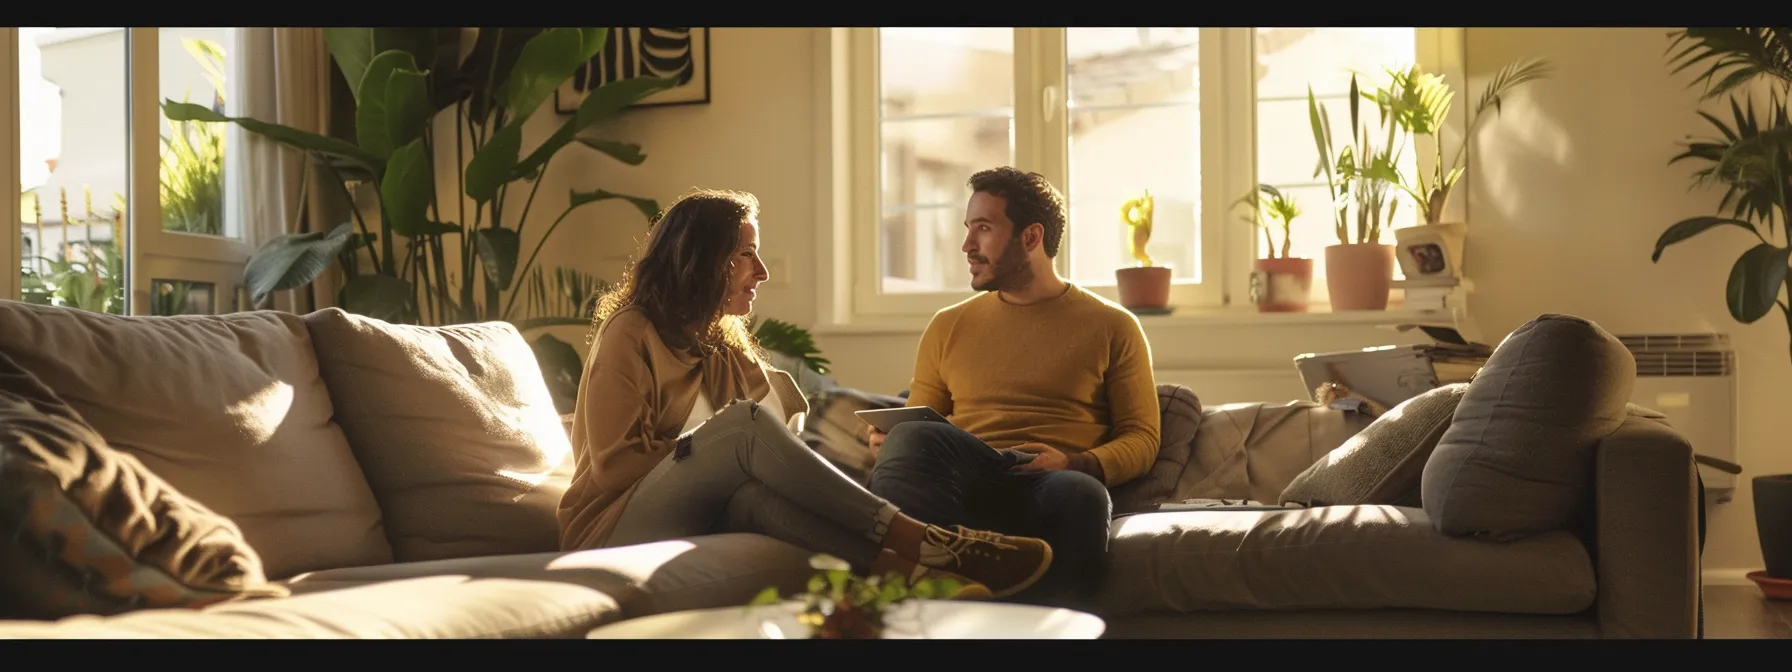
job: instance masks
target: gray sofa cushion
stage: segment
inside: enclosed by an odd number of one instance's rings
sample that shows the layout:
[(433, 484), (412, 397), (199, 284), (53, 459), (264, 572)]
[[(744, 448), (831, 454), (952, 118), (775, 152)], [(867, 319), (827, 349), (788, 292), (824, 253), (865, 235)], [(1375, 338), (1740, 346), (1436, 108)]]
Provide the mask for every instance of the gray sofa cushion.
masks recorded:
[(1140, 477), (1112, 489), (1113, 510), (1116, 515), (1154, 509), (1157, 504), (1173, 499), (1177, 485), (1195, 449), (1196, 438), (1205, 414), (1197, 396), (1188, 386), (1172, 383), (1159, 383), (1157, 387), (1160, 416), (1160, 449), (1152, 467)]
[(1438, 387), (1403, 401), (1299, 474), (1280, 495), (1280, 503), (1295, 503), (1307, 506), (1382, 504), (1415, 507), (1421, 506), (1422, 473), (1429, 457), (1450, 425), (1453, 414), (1468, 388), (1465, 382)]
[(1520, 326), (1499, 344), (1463, 398), (1450, 425), (1423, 471), (1423, 505), (1440, 532), (1452, 535), (1477, 535), (1495, 539), (1510, 539), (1551, 530), (1583, 530), (1588, 522), (1596, 444), (1624, 422), (1635, 377), (1635, 359), (1616, 338), (1588, 320), (1568, 315), (1543, 314)]
[(1233, 511), (1150, 513), (1116, 519), (1110, 529), (1110, 566), (1093, 608), (1103, 615), (1214, 610), (1413, 608), (1535, 614), (1570, 614), (1586, 610), (1594, 601), (1596, 590), (1592, 564), (1584, 545), (1573, 535), (1560, 531), (1505, 543), (1438, 534), (1422, 508), (1370, 505), (1265, 511)]

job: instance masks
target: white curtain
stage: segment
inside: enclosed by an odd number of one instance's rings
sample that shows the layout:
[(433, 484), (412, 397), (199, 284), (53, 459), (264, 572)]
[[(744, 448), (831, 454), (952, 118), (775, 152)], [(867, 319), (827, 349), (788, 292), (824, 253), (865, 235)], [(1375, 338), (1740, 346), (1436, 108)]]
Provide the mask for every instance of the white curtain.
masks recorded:
[[(231, 125), (227, 141), (227, 175), (241, 182), (241, 188), (227, 190), (227, 211), (237, 213), (247, 245), (253, 250), (280, 234), (328, 231), (349, 215), (339, 190), (327, 182), (330, 173), (316, 168), (306, 155)], [(321, 28), (236, 28), (234, 44), (228, 49), (238, 70), (228, 78), (228, 115), (249, 117), (315, 133), (326, 134), (332, 66)], [(333, 305), (341, 280), (339, 268), (334, 266), (310, 286), (275, 294), (273, 309), (302, 313)]]

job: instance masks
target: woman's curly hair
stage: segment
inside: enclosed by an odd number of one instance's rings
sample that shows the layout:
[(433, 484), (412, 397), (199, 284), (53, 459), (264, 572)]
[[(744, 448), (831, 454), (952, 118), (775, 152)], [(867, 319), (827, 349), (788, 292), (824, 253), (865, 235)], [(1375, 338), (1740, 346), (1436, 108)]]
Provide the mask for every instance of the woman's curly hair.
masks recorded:
[(603, 322), (625, 308), (636, 307), (650, 320), (669, 347), (707, 354), (721, 347), (731, 347), (759, 362), (763, 357), (742, 316), (723, 315), (742, 223), (758, 219), (759, 202), (753, 194), (737, 191), (697, 189), (684, 194), (667, 206), (652, 223), (649, 237), (636, 260), (623, 273), (624, 280), (598, 299), (592, 324), (592, 339)]

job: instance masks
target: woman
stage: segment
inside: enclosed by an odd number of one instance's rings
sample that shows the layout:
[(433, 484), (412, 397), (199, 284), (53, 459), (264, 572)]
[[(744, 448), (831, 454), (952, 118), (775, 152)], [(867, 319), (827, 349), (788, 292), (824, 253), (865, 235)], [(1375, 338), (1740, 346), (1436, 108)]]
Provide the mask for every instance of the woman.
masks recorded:
[(857, 571), (881, 575), (894, 571), (912, 580), (925, 575), (948, 576), (973, 586), (960, 595), (1012, 595), (1039, 580), (1051, 563), (1051, 550), (1043, 540), (922, 524), (856, 484), (806, 446), (787, 426), (799, 423), (809, 408), (789, 375), (766, 364), (745, 323), (760, 284), (770, 277), (759, 255), (758, 202), (751, 194), (700, 189), (676, 200), (659, 217), (640, 256), (620, 286), (600, 299), (572, 431), (577, 471), (560, 505), (561, 546), (567, 550), (620, 546), (728, 531), (759, 533), (849, 561)]

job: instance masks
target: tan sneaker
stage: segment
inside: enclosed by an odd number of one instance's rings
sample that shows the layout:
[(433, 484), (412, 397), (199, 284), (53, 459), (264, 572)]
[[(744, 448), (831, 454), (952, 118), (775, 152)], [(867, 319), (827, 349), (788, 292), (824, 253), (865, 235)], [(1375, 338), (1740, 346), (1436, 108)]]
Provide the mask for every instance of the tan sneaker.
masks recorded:
[(887, 576), (893, 574), (902, 578), (907, 585), (912, 585), (923, 579), (949, 579), (959, 584), (958, 589), (940, 599), (961, 600), (976, 600), (989, 599), (993, 596), (988, 588), (968, 578), (951, 572), (922, 565), (902, 557), (893, 551), (885, 548), (870, 569), (870, 574), (874, 576)]
[(1007, 597), (1028, 588), (1045, 575), (1052, 561), (1052, 553), (1049, 543), (1036, 538), (1009, 536), (990, 531), (969, 529), (956, 525), (950, 529), (929, 525), (920, 548), (920, 564), (967, 577), (988, 587), (994, 597)]

